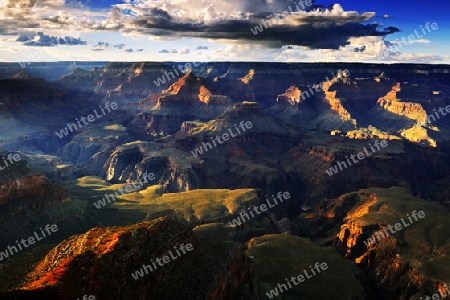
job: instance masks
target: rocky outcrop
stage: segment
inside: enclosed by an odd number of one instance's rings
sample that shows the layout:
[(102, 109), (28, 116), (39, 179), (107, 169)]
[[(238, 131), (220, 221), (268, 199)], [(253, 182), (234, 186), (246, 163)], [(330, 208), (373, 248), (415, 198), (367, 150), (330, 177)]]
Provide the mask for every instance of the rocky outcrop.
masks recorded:
[(157, 103), (150, 111), (143, 114), (141, 118), (146, 126), (145, 131), (155, 134), (172, 134), (178, 131), (183, 122), (196, 119), (206, 121), (214, 118), (231, 107), (232, 103), (231, 99), (226, 96), (213, 94), (204, 84), (204, 80), (195, 76), (192, 72), (189, 72), (166, 90), (162, 91)]
[(28, 208), (37, 209), (47, 205), (51, 205), (65, 202), (69, 200), (69, 194), (64, 188), (50, 183), (45, 176), (37, 174), (11, 180), (2, 181), (0, 191), (0, 206), (7, 205), (17, 207), (15, 214), (19, 213), (23, 210)]
[(334, 80), (328, 81), (323, 83), (323, 91), (325, 95), (325, 99), (329, 104), (332, 110), (336, 112), (341, 118), (344, 121), (349, 121), (354, 125), (356, 125), (356, 120), (352, 120), (350, 114), (344, 107), (340, 100), (341, 99), (336, 98), (336, 91), (331, 91), (329, 90), (333, 83), (337, 81), (337, 79), (332, 79)]
[(255, 71), (254, 69), (250, 69), (246, 75), (242, 78), (240, 79), (242, 83), (247, 84), (249, 84), (252, 79), (253, 81), (254, 73), (255, 75)]
[[(373, 188), (343, 195), (333, 200), (324, 201), (318, 205), (314, 212), (304, 215), (305, 220), (314, 230), (309, 232), (312, 237), (328, 240), (338, 228), (338, 232), (332, 243), (340, 254), (358, 264), (372, 283), (367, 289), (377, 293), (385, 299), (398, 299), (402, 297), (409, 299), (414, 295), (432, 295), (444, 284), (444, 280), (448, 275), (448, 270), (439, 269), (439, 266), (447, 252), (445, 240), (439, 241), (439, 237), (446, 236), (439, 229), (450, 221), (441, 219), (446, 213), (438, 205), (427, 203), (421, 199), (414, 197), (404, 188), (394, 187), (389, 189)], [(411, 221), (407, 216), (414, 212), (424, 211), (423, 219), (411, 217)], [(387, 227), (398, 223), (402, 224), (402, 229), (391, 232)], [(429, 243), (430, 234), (435, 235), (435, 242)], [(429, 270), (440, 270), (438, 272)], [(368, 241), (371, 237), (372, 242)]]
[(337, 82), (333, 84), (332, 89), (337, 91), (337, 96), (342, 99), (345, 99), (345, 107), (352, 115), (352, 117), (357, 118), (362, 114), (377, 106), (376, 100), (386, 95), (391, 90), (393, 83), (391, 79), (384, 79), (379, 82), (376, 81), (377, 77), (373, 78), (370, 77), (366, 78), (355, 78), (346, 82)]
[(103, 167), (101, 175), (110, 181), (114, 182), (135, 181), (145, 172), (155, 174), (156, 179), (148, 185), (160, 184), (168, 191), (175, 192), (184, 191), (199, 188), (201, 181), (197, 172), (198, 167), (201, 166), (201, 160), (189, 154), (176, 149), (167, 149), (159, 144), (150, 142), (118, 147), (107, 160)]
[(232, 104), (232, 100), (227, 96), (223, 95), (215, 95), (211, 94), (207, 99), (207, 103), (209, 104), (222, 105), (230, 106)]
[(29, 76), (17, 76), (17, 77), (5, 79), (0, 79), (0, 90), (2, 93), (0, 99), (8, 108), (16, 108), (21, 106), (21, 104), (27, 103), (38, 102), (45, 103), (54, 102), (54, 104), (60, 103), (64, 101), (65, 97), (64, 93), (53, 85), (42, 78), (33, 78)]
[(403, 102), (397, 98), (397, 93), (401, 91), (401, 86), (398, 82), (385, 96), (378, 99), (378, 104), (386, 110), (395, 114), (405, 116), (413, 120), (417, 121), (419, 125), (425, 125), (427, 120), (427, 113), (423, 108), (421, 104), (417, 103), (407, 102)]
[(193, 130), (202, 126), (203, 126), (204, 123), (192, 121), (187, 121), (182, 123), (180, 131), (178, 134), (178, 137), (182, 138), (187, 136), (192, 135)]
[[(214, 104), (232, 104), (231, 100), (227, 97), (222, 95), (214, 95), (205, 85), (205, 80), (201, 78), (196, 77), (190, 70), (186, 75), (180, 78), (177, 82), (173, 84), (166, 90), (162, 91), (161, 95), (158, 101), (158, 105), (162, 106), (176, 103), (195, 104), (193, 103)], [(211, 97), (217, 100), (209, 102)]]
[(299, 103), (301, 99), (301, 92), (297, 87), (293, 86), (292, 86), (288, 88), (285, 93), (278, 95), (276, 102), (281, 104), (283, 103), (287, 103), (291, 105), (293, 105)]
[[(18, 296), (39, 299), (45, 293), (47, 299), (63, 299), (80, 297), (79, 295), (88, 294), (107, 299), (192, 299), (196, 298), (209, 299), (230, 299), (238, 296), (246, 285), (251, 284), (253, 272), (241, 247), (236, 244), (206, 241), (198, 238), (182, 224), (170, 218), (166, 217), (151, 221), (123, 227), (94, 228), (83, 234), (70, 237), (51, 250), (29, 275), (26, 281), (14, 291), (3, 293), (2, 299), (13, 299)], [(176, 258), (155, 269), (143, 273), (143, 278), (134, 279), (131, 275), (146, 265), (152, 266), (151, 261), (169, 255), (169, 251), (173, 252)], [(178, 256), (174, 251), (182, 244), (192, 244), (192, 250)]]
[[(63, 161), (84, 165), (88, 163), (92, 163), (92, 158), (100, 153), (105, 153), (108, 155), (112, 153), (116, 147), (131, 140), (130, 136), (125, 132), (120, 132), (115, 135), (98, 130), (97, 133), (94, 129), (87, 132), (81, 132), (78, 134), (60, 150), (60, 155)], [(90, 166), (86, 166), (95, 171), (98, 167)]]
[(398, 82), (392, 89), (391, 91), (386, 94), (387, 95), (378, 99), (378, 104), (387, 110), (398, 115), (402, 115), (407, 117), (413, 120), (415, 120), (421, 125), (425, 125), (427, 115), (425, 111), (419, 103), (406, 102), (402, 102), (401, 99), (397, 99), (397, 93), (401, 91), (401, 86)]
[(3, 232), (0, 238), (0, 247), (8, 245), (20, 235), (25, 235), (27, 231), (27, 227), (40, 219), (41, 222), (51, 216), (57, 216), (61, 218), (60, 214), (56, 214), (49, 212), (53, 209), (57, 209), (65, 206), (70, 208), (65, 211), (66, 217), (70, 217), (73, 212), (74, 206), (69, 204), (70, 196), (66, 189), (52, 183), (44, 176), (39, 174), (35, 174), (8, 180), (4, 180), (0, 182), (0, 220), (3, 225)]
[(318, 146), (316, 147), (312, 147), (310, 151), (309, 150), (309, 155), (312, 156), (316, 157), (322, 160), (327, 162), (331, 162), (334, 161), (335, 156), (334, 153), (330, 152), (325, 148), (323, 147)]
[[(286, 278), (295, 277), (310, 271), (310, 266), (317, 262), (325, 262), (327, 265), (327, 269), (319, 273), (315, 273), (315, 277), (296, 285), (292, 284), (288, 291), (294, 298), (304, 297), (306, 299), (328, 299), (333, 300), (350, 299), (359, 300), (366, 299), (364, 290), (358, 279), (353, 265), (350, 261), (346, 260), (333, 251), (328, 251), (330, 247), (322, 247), (304, 238), (285, 233), (281, 234), (272, 234), (264, 235), (250, 239), (247, 244), (247, 253), (252, 259), (262, 291), (260, 299), (267, 299), (267, 295), (271, 295), (271, 290), (281, 289), (280, 285), (286, 282)], [(336, 289), (341, 291), (335, 294)]]
[(200, 86), (199, 100), (204, 103), (209, 103), (209, 100), (212, 94), (204, 85)]
[[(24, 161), (17, 162), (19, 170), (11, 170), (8, 174), (9, 178), (2, 178), (0, 182), (0, 219), (2, 223), (2, 233), (0, 236), (0, 249), (12, 245), (14, 241), (21, 237), (25, 238), (39, 228), (48, 224), (59, 224), (64, 223), (65, 226), (61, 229), (59, 233), (66, 234), (74, 229), (85, 227), (78, 217), (84, 213), (86, 204), (82, 201), (71, 199), (69, 192), (66, 188), (50, 182), (45, 175), (33, 173), (26, 166)], [(54, 242), (56, 238), (53, 236), (44, 243)], [(4, 284), (5, 279), (0, 284)]]

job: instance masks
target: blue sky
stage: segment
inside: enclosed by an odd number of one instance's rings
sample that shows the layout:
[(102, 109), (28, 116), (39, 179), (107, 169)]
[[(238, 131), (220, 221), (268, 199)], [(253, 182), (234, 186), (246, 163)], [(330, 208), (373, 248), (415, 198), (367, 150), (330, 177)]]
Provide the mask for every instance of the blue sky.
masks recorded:
[(450, 21), (446, 14), (450, 7), (449, 2), (436, 3), (414, 0), (368, 0), (364, 1), (344, 0), (339, 1), (321, 0), (233, 0), (130, 0), (124, 1), (112, 0), (0, 0), (0, 61), (58, 61), (69, 60), (92, 61), (269, 61), (284, 62), (352, 62), (389, 63), (450, 63), (449, 49)]
[[(414, 32), (414, 30), (418, 30), (428, 22), (436, 22), (439, 26), (439, 30), (434, 31), (423, 38), (429, 39), (432, 43), (419, 46), (403, 47), (404, 51), (410, 53), (435, 53), (444, 56), (449, 55), (450, 45), (450, 19), (447, 14), (450, 8), (450, 2), (443, 0), (433, 3), (421, 0), (399, 1), (388, 0), (366, 1), (343, 0), (339, 2), (349, 10), (366, 11), (374, 10), (378, 14), (374, 19), (389, 26), (394, 26), (399, 28), (400, 32), (392, 34), (385, 39), (390, 40), (400, 39), (404, 36)], [(382, 17), (386, 14), (393, 18), (384, 21)], [(326, 5), (332, 4), (332, 1), (322, 1)], [(431, 46), (433, 50), (427, 48)]]

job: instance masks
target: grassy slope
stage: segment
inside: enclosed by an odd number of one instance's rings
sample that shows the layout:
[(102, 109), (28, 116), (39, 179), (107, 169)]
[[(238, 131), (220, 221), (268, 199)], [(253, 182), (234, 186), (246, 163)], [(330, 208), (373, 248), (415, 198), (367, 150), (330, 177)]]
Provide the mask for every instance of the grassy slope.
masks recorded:
[(303, 270), (307, 270), (308, 274), (312, 275), (309, 266), (313, 266), (317, 262), (321, 263), (324, 262), (328, 264), (328, 269), (305, 281), (296, 286), (291, 283), (293, 288), (286, 291), (275, 299), (334, 299), (338, 300), (349, 299), (353, 296), (357, 297), (352, 299), (362, 299), (363, 289), (355, 277), (354, 273), (355, 267), (353, 263), (343, 258), (331, 247), (320, 247), (307, 239), (293, 236), (286, 233), (275, 235), (267, 235), (252, 239), (249, 243), (249, 248), (246, 253), (253, 259), (254, 265), (262, 285), (264, 294), (262, 298), (267, 300), (266, 292), (276, 287), (278, 283), (285, 283), (285, 278), (297, 277), (298, 275), (303, 274)]
[[(106, 210), (110, 207), (121, 210), (132, 210), (149, 214), (154, 214), (170, 210), (174, 210), (178, 218), (191, 222), (201, 220), (211, 220), (223, 217), (242, 209), (243, 205), (255, 202), (258, 200), (256, 189), (239, 189), (235, 190), (221, 189), (201, 189), (178, 193), (171, 193), (161, 194), (159, 185), (153, 185), (143, 190), (123, 195), (112, 204), (108, 205), (98, 210)], [(66, 186), (71, 194), (89, 201), (93, 208), (93, 203), (101, 199), (106, 194), (114, 194), (120, 188), (124, 188), (129, 184), (111, 184), (97, 177), (87, 176), (71, 182)]]
[(149, 213), (153, 213), (168, 210), (175, 210), (178, 218), (183, 218), (189, 222), (197, 220), (211, 220), (222, 217), (225, 217), (236, 211), (245, 203), (257, 199), (257, 192), (253, 189), (239, 189), (235, 190), (219, 189), (205, 189), (195, 190), (179, 193), (175, 193), (159, 194), (159, 186), (151, 186), (145, 190), (135, 193), (128, 194), (121, 197), (124, 201), (119, 201), (114, 204), (115, 207), (140, 210)]

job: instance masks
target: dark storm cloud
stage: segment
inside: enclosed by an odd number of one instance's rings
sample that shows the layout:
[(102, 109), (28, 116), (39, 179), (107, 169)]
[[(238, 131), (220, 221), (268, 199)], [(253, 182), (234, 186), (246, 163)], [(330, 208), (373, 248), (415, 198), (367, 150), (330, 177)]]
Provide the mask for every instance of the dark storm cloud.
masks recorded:
[[(248, 20), (224, 20), (209, 24), (178, 23), (165, 18), (158, 18), (142, 17), (132, 21), (133, 28), (125, 29), (124, 31), (134, 32), (159, 36), (178, 37), (195, 37), (212, 39), (241, 40), (246, 42), (262, 44), (270, 48), (279, 48), (285, 45), (291, 45), (304, 46), (314, 49), (339, 49), (339, 47), (347, 45), (349, 38), (353, 37), (374, 36), (385, 36), (400, 30), (395, 27), (390, 27), (379, 30), (379, 25), (375, 24), (358, 24), (366, 18), (357, 15), (353, 21), (347, 16), (342, 17), (338, 16), (306, 16), (301, 19), (302, 23), (298, 24), (278, 24), (270, 26), (266, 29), (261, 23), (259, 18), (255, 18)], [(260, 26), (263, 30), (256, 35), (252, 33), (250, 29), (256, 26)]]
[(150, 16), (156, 17), (163, 18), (170, 20), (172, 19), (172, 18), (168, 12), (162, 9), (156, 8), (152, 8), (150, 12)]

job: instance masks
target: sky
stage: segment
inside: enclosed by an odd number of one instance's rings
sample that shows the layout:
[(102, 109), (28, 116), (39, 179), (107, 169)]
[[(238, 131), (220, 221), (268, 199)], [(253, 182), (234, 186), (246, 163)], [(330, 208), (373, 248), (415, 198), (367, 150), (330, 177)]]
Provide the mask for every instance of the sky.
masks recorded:
[(414, 0), (256, 0), (27, 0), (0, 0), (0, 62), (90, 61), (177, 61), (190, 62), (203, 61), (327, 62), (408, 63), (450, 64), (450, 19), (446, 15), (450, 8), (449, 0), (439, 0), (431, 2)]

